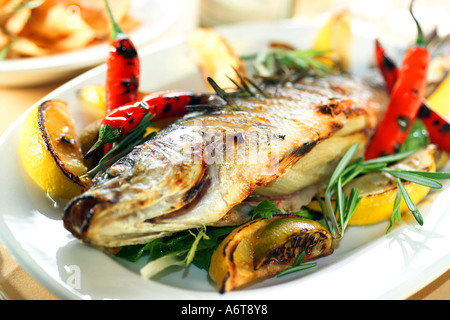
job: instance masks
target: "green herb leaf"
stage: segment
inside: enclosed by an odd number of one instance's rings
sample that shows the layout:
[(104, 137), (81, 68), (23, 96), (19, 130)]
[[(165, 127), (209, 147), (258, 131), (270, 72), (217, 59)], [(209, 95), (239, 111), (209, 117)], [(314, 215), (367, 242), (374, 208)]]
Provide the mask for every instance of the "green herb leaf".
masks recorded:
[(406, 158), (410, 156), (416, 152), (416, 150), (411, 150), (405, 152), (399, 153), (392, 155), (384, 156), (364, 161), (363, 164), (367, 166), (368, 165), (379, 163), (390, 163), (397, 162)]
[(197, 250), (198, 244), (201, 240), (203, 237), (208, 238), (208, 236), (206, 235), (204, 230), (200, 230), (196, 236), (190, 229), (189, 231), (193, 237), (194, 235), (194, 241), (187, 253), (185, 260), (187, 266), (192, 262), (195, 256), (195, 254)]
[[(332, 174), (325, 190), (324, 197), (324, 202), (326, 209), (323, 213), (325, 220), (330, 219), (332, 224), (329, 227), (330, 232), (335, 239), (339, 239), (343, 237), (345, 228), (344, 227), (346, 214), (344, 210), (346, 206), (345, 199), (342, 192), (342, 175), (349, 175), (353, 176), (347, 167), (354, 156), (359, 146), (357, 142), (348, 149), (339, 162)], [(339, 226), (336, 218), (336, 213), (332, 206), (332, 196), (337, 192), (337, 209), (339, 216)], [(357, 166), (350, 166), (356, 171)], [(350, 180), (346, 179), (346, 183)]]
[(400, 185), (402, 184), (401, 180), (397, 178), (397, 190), (396, 197), (394, 201), (393, 210), (390, 220), (390, 224), (386, 231), (386, 233), (390, 233), (389, 232), (393, 226), (394, 222), (398, 222), (401, 221), (401, 206), (402, 194)]
[(296, 75), (303, 74), (301, 75), (313, 74), (322, 75), (331, 72), (331, 68), (326, 64), (316, 58), (324, 58), (325, 54), (331, 51), (327, 50), (303, 50), (280, 47), (270, 47), (255, 54), (241, 57), (242, 60), (251, 61), (256, 72), (256, 76), (263, 79), (281, 81), (288, 80)]
[(345, 229), (347, 226), (349, 221), (356, 209), (358, 205), (362, 198), (362, 196), (359, 196), (359, 192), (356, 188), (352, 188), (351, 192), (346, 201), (346, 205), (345, 212), (346, 212), (344, 224), (343, 228)]
[(142, 255), (147, 251), (146, 245), (130, 245), (128, 246), (123, 246), (118, 253), (115, 254), (115, 256), (124, 260), (132, 262), (137, 262)]
[(264, 200), (258, 204), (252, 211), (251, 213), (252, 217), (252, 221), (253, 220), (260, 218), (264, 218), (268, 219), (272, 218), (274, 214), (278, 214), (280, 212), (273, 202), (266, 200)]
[(227, 227), (220, 227), (210, 228), (206, 230), (207, 238), (203, 237), (197, 246), (197, 250), (194, 258), (192, 262), (195, 266), (201, 269), (209, 270), (210, 261), (212, 255), (216, 249), (222, 241), (230, 232), (236, 228), (235, 226), (231, 226)]
[(113, 148), (101, 158), (97, 166), (90, 170), (87, 174), (88, 176), (92, 177), (99, 172), (106, 169), (115, 162), (129, 153), (135, 147), (142, 144), (151, 139), (156, 135), (156, 131), (146, 135), (146, 129), (154, 124), (149, 121), (155, 116), (148, 112), (141, 120), (137, 126), (122, 136), (113, 146)]
[(429, 134), (425, 126), (421, 120), (415, 119), (411, 127), (410, 131), (406, 139), (402, 145), (399, 151), (400, 153), (413, 150), (415, 151), (422, 148), (426, 146), (430, 143)]
[(288, 213), (291, 215), (294, 215), (306, 218), (312, 220), (316, 220), (316, 218), (317, 212), (315, 212), (305, 207), (302, 207), (299, 211), (295, 212)]
[(356, 143), (349, 148), (339, 162), (337, 166), (333, 172), (327, 185), (327, 189), (331, 189), (335, 184), (340, 176), (354, 156), (360, 144)]
[(423, 225), (423, 219), (417, 207), (413, 201), (412, 200), (407, 191), (402, 183), (401, 182), (398, 186), (406, 203), (408, 208), (411, 212), (416, 220), (419, 224), (419, 225)]
[[(152, 261), (159, 261), (159, 266), (163, 265), (167, 266), (184, 264), (185, 266), (191, 263), (200, 268), (207, 270), (209, 269), (210, 259), (214, 251), (220, 243), (231, 231), (235, 229), (235, 226), (228, 227), (210, 227), (205, 230), (197, 231), (194, 229), (176, 233), (174, 235), (156, 239), (144, 245), (137, 245), (125, 246), (114, 256), (131, 262), (135, 262), (147, 255)], [(165, 260), (158, 260), (167, 256), (172, 256), (172, 258)], [(194, 232), (198, 232), (197, 236)]]
[(439, 180), (450, 179), (450, 173), (440, 172), (422, 171), (405, 171), (411, 174), (417, 175), (431, 179)]
[(442, 188), (442, 184), (437, 181), (434, 180), (416, 173), (416, 172), (398, 170), (394, 170), (384, 169), (382, 171), (402, 180), (408, 181), (429, 187), (431, 188), (438, 189)]
[(305, 264), (294, 267), (289, 268), (277, 274), (277, 277), (280, 277), (285, 275), (288, 274), (302, 270), (308, 269), (313, 267), (317, 266), (317, 263), (307, 263), (309, 264)]
[(315, 265), (316, 267), (317, 263), (312, 263), (301, 265), (301, 263), (305, 255), (305, 251), (302, 251), (297, 258), (292, 267), (286, 269), (277, 274), (277, 277), (280, 277), (284, 275), (314, 267)]

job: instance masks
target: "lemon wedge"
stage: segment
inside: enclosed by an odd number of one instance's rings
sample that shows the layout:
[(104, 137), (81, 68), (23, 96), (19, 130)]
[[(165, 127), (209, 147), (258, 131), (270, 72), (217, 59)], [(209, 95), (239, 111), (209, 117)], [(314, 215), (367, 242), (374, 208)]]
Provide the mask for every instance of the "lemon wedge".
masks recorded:
[(39, 187), (53, 196), (65, 199), (69, 199), (83, 192), (90, 184), (90, 180), (82, 178), (88, 169), (83, 162), (83, 156), (80, 149), (80, 145), (76, 134), (73, 120), (69, 112), (67, 105), (64, 101), (56, 100), (49, 100), (34, 108), (27, 116), (23, 124), (19, 139), (19, 154), (25, 169), (33, 181), (35, 181)]
[(305, 260), (309, 260), (333, 253), (331, 234), (316, 222), (295, 216), (281, 215), (267, 219), (263, 218), (250, 221), (232, 231), (221, 243), (212, 255), (209, 273), (212, 279), (217, 283), (219, 292), (223, 293), (231, 291), (253, 281), (275, 275), (291, 267), (301, 252), (306, 252)]
[(449, 73), (439, 86), (427, 99), (429, 104), (432, 109), (443, 116), (443, 117), (450, 118), (450, 77)]
[(105, 86), (99, 85), (88, 85), (84, 87), (79, 90), (79, 95), (80, 99), (91, 107), (98, 109), (104, 112), (105, 108), (106, 95), (106, 91)]
[[(87, 85), (80, 89), (78, 93), (78, 97), (82, 107), (90, 113), (94, 115), (98, 118), (102, 118), (105, 116), (104, 111), (105, 113), (106, 97), (106, 91), (105, 86), (101, 85)], [(138, 99), (144, 98), (149, 93), (145, 92), (138, 92)]]
[(317, 50), (332, 50), (320, 61), (331, 66), (330, 60), (338, 63), (343, 70), (349, 70), (350, 66), (350, 56), (352, 41), (351, 23), (353, 19), (351, 14), (347, 11), (344, 11), (328, 15), (320, 27), (314, 39), (312, 47)]
[[(221, 36), (218, 32), (213, 29), (207, 28), (199, 28), (190, 32), (187, 37), (188, 44), (192, 55), (200, 69), (205, 81), (209, 77), (213, 79), (221, 88), (227, 88), (236, 86), (229, 78), (233, 79), (236, 83), (240, 83), (240, 79), (236, 76), (236, 70), (245, 75), (245, 69), (244, 65), (225, 38)], [(206, 82), (209, 89), (212, 93), (215, 90)]]
[[(393, 211), (393, 207), (397, 192), (397, 181), (389, 175), (377, 172), (373, 172), (360, 177), (353, 180), (343, 188), (344, 193), (348, 194), (352, 188), (358, 189), (359, 193), (362, 198), (357, 208), (350, 219), (348, 225), (369, 225), (389, 220)], [(395, 169), (434, 172), (436, 168), (434, 156), (435, 148), (431, 146), (419, 150), (415, 153), (407, 158), (389, 167), (389, 169)], [(414, 203), (418, 203), (424, 199), (430, 191), (429, 187), (406, 181), (403, 184)], [(308, 205), (311, 210), (321, 211), (319, 203), (315, 200)], [(402, 200), (401, 207), (401, 212), (404, 213), (409, 210), (404, 200)]]

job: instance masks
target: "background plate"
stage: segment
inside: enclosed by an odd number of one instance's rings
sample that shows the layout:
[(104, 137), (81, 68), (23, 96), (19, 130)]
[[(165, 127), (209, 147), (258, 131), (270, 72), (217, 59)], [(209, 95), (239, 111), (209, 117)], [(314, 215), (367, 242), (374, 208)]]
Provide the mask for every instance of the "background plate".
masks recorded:
[[(90, 46), (82, 49), (60, 54), (55, 54), (47, 56), (0, 61), (0, 86), (7, 87), (21, 87), (33, 85), (41, 85), (57, 80), (68, 79), (86, 70), (104, 62), (107, 55), (107, 40), (104, 43)], [(141, 24), (128, 34), (138, 48), (141, 47), (161, 34), (174, 24), (183, 11), (186, 4), (190, 4), (190, 1), (176, 0), (131, 0), (130, 15)]]

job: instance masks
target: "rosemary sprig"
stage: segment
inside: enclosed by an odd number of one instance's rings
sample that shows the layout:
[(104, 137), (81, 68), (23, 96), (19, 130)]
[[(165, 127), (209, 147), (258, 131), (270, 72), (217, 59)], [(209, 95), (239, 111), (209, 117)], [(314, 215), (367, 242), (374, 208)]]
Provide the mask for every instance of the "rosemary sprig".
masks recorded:
[(318, 59), (319, 58), (323, 59), (325, 54), (329, 52), (329, 50), (318, 50), (312, 49), (302, 50), (276, 46), (278, 47), (270, 47), (256, 54), (242, 57), (242, 60), (251, 61), (256, 72), (256, 76), (266, 80), (290, 80), (293, 78), (311, 74), (318, 75), (322, 75), (331, 72), (332, 68)]
[(390, 220), (390, 224), (386, 231), (387, 234), (391, 229), (392, 228), (394, 223), (396, 222), (400, 222), (401, 220), (401, 204), (402, 196), (400, 184), (401, 185), (403, 186), (401, 180), (398, 178), (396, 178), (397, 184), (397, 190), (396, 197), (394, 201), (393, 209)]
[(223, 89), (210, 77), (208, 77), (207, 80), (218, 96), (227, 102), (229, 109), (235, 111), (241, 111), (241, 109), (236, 103), (233, 99), (232, 95)]
[(254, 87), (252, 88), (256, 89), (256, 92), (260, 94), (264, 97), (266, 98), (270, 98), (270, 95), (263, 90), (260, 86), (256, 84), (253, 80), (248, 77), (242, 75), (239, 71), (234, 68), (233, 68), (240, 81), (239, 85), (235, 80), (230, 77), (227, 76), (230, 81), (238, 88), (238, 96), (242, 96), (241, 95), (246, 97), (250, 96), (251, 97), (255, 96), (255, 95), (254, 91), (250, 88)]
[[(334, 171), (325, 189), (323, 200), (316, 194), (323, 215), (328, 228), (334, 239), (342, 239), (349, 220), (356, 209), (361, 198), (357, 189), (353, 188), (347, 196), (343, 193), (343, 187), (353, 179), (362, 174), (366, 174), (372, 172), (382, 172), (390, 175), (397, 180), (398, 189), (392, 212), (390, 225), (386, 232), (389, 232), (394, 222), (401, 220), (400, 203), (403, 198), (407, 206), (419, 224), (423, 226), (423, 219), (419, 210), (403, 185), (401, 181), (407, 181), (426, 186), (434, 189), (438, 189), (442, 188), (442, 184), (436, 180), (446, 179), (450, 179), (450, 173), (398, 170), (388, 169), (387, 164), (399, 161), (412, 155), (415, 151), (411, 151), (364, 161), (362, 157), (351, 162), (358, 148), (358, 144), (354, 143), (347, 151), (341, 159)], [(336, 200), (335, 206), (331, 203), (334, 197)]]
[[(325, 189), (324, 198), (326, 210), (329, 214), (329, 218), (332, 224), (328, 226), (333, 238), (339, 239), (343, 237), (344, 231), (348, 221), (356, 208), (353, 204), (359, 202), (358, 192), (352, 190), (352, 199), (346, 198), (343, 194), (342, 188), (344, 184), (343, 180), (346, 174), (349, 174), (354, 177), (355, 173), (359, 173), (358, 166), (349, 167), (349, 163), (353, 158), (358, 148), (358, 144), (354, 144), (346, 152), (339, 162), (332, 175)], [(337, 221), (335, 211), (332, 205), (332, 198), (335, 193), (336, 195), (336, 202), (339, 219)], [(353, 208), (353, 212), (347, 211), (344, 208)], [(348, 182), (351, 180), (347, 178), (344, 182)], [(328, 219), (324, 216), (326, 223)]]
[[(215, 80), (210, 77), (207, 78), (207, 80), (216, 93), (220, 98), (226, 102), (227, 106), (220, 106), (220, 108), (229, 110), (230, 111), (242, 111), (242, 108), (236, 103), (235, 98), (240, 97), (244, 97), (255, 96), (255, 92), (251, 89), (253, 88), (266, 99), (271, 97), (259, 87), (254, 81), (249, 78), (242, 75), (235, 69), (234, 69), (240, 81), (240, 84), (235, 81), (231, 77), (227, 76), (230, 81), (236, 86), (237, 90), (231, 92), (227, 92), (216, 83)], [(193, 106), (188, 106), (187, 109), (190, 110), (205, 110), (207, 109), (212, 110), (215, 106), (207, 105), (195, 105)]]
[[(399, 189), (400, 187), (401, 194), (406, 202), (407, 206), (415, 218), (419, 225), (423, 225), (423, 219), (417, 207), (409, 195), (403, 184), (402, 184), (400, 180), (400, 184), (398, 184)], [(397, 179), (397, 184), (400, 179), (398, 177)]]
[(92, 177), (99, 172), (104, 170), (121, 158), (127, 154), (136, 146), (142, 144), (147, 141), (154, 137), (156, 133), (154, 132), (146, 135), (146, 131), (148, 127), (152, 126), (154, 124), (150, 120), (155, 116), (148, 112), (141, 120), (139, 124), (134, 128), (127, 133), (117, 141), (109, 151), (103, 156), (95, 167), (86, 173), (90, 177)]

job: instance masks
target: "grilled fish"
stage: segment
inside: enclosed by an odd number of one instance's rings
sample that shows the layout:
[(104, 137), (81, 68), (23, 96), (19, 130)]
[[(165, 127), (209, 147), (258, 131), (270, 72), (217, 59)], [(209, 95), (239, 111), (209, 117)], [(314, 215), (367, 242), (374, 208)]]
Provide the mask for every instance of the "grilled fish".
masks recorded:
[[(154, 138), (139, 146), (108, 169), (96, 175), (93, 186), (90, 190), (72, 200), (65, 209), (63, 218), (65, 228), (78, 238), (95, 246), (110, 248), (141, 243), (179, 231), (197, 227), (240, 224), (249, 219), (245, 213), (260, 199), (274, 197), (291, 209), (311, 199), (313, 193), (305, 191), (330, 176), (336, 162), (354, 142), (359, 142), (361, 156), (367, 140), (373, 132), (385, 103), (385, 96), (382, 92), (352, 78), (340, 75), (321, 78), (308, 77), (296, 82), (279, 85), (266, 85), (263, 90), (270, 97), (260, 96), (233, 99), (233, 103), (223, 103), (221, 108), (192, 112), (159, 132)], [(302, 194), (307, 194), (306, 199), (300, 200)]]

